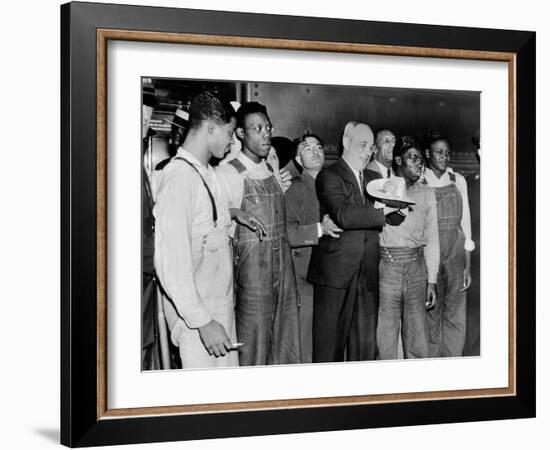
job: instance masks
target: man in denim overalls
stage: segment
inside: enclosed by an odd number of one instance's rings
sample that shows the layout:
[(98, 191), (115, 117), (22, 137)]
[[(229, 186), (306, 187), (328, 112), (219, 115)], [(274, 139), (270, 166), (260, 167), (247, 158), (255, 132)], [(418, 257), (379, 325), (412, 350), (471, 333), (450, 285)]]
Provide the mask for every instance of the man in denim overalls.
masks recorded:
[(426, 181), (434, 190), (436, 194), (440, 248), (440, 264), (438, 278), (438, 292), (441, 300), (429, 311), (427, 316), (430, 338), (430, 357), (441, 357), (462, 356), (466, 338), (466, 291), (471, 283), (470, 255), (476, 246), (471, 238), (471, 224), (466, 181), (463, 176), (453, 171), (448, 165), (450, 158), (450, 140), (444, 136), (434, 132), (428, 138), (426, 144), (426, 156), (428, 160), (428, 167), (425, 174)]
[(287, 236), (285, 202), (283, 190), (271, 166), (265, 162), (271, 147), (271, 133), (273, 128), (264, 106), (256, 102), (250, 102), (241, 106), (237, 114), (237, 136), (242, 143), (242, 152), (237, 158), (218, 168), (219, 177), (225, 184), (225, 193), (231, 208), (239, 208), (256, 216), (264, 225), (266, 233), (263, 239), (246, 227), (237, 225), (234, 234), (237, 338), (243, 346), (239, 349), (239, 365), (289, 364), (301, 362), (300, 351), (299, 312), (297, 289), (290, 244)]

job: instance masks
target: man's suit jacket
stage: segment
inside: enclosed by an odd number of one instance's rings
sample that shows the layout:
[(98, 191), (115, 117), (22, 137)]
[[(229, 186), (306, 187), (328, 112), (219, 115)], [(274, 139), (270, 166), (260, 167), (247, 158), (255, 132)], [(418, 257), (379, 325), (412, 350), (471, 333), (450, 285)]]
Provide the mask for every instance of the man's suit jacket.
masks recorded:
[(291, 244), (294, 263), (299, 292), (303, 295), (313, 295), (312, 287), (306, 280), (307, 273), (311, 256), (312, 246), (316, 246), (319, 242), (318, 231), (318, 224), (320, 220), (319, 202), (317, 198), (315, 187), (315, 179), (304, 170), (302, 174), (294, 178), (290, 187), (285, 194), (286, 200), (287, 233)]
[[(327, 213), (337, 225), (344, 230), (339, 239), (326, 236), (321, 237), (318, 245), (313, 248), (307, 279), (310, 283), (337, 288), (346, 288), (351, 282), (359, 269), (362, 257), (365, 263), (364, 267), (369, 289), (378, 292), (379, 233), (385, 222), (383, 211), (374, 209), (371, 199), (367, 198), (363, 200), (356, 177), (349, 166), (343, 159), (339, 158), (336, 163), (321, 171), (316, 180), (316, 190), (320, 205), (320, 217)], [(363, 173), (365, 183), (380, 177), (378, 173), (366, 169)]]
[[(367, 164), (367, 165), (366, 169), (370, 171), (376, 172), (379, 175), (378, 178), (385, 177), (383, 178), (387, 178), (389, 177), (387, 171), (389, 169), (384, 169), (384, 174), (380, 173), (381, 168), (380, 167), (374, 159)], [(392, 171), (390, 167), (390, 176), (392, 172)]]

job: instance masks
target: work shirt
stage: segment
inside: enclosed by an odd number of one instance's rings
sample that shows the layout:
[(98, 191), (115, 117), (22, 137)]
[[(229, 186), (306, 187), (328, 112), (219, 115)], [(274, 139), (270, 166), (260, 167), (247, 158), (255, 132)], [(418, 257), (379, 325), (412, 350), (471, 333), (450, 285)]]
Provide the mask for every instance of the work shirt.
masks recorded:
[[(243, 200), (244, 186), (244, 181), (246, 177), (258, 180), (263, 180), (275, 175), (268, 166), (264, 158), (257, 164), (244, 154), (240, 153), (235, 159), (240, 161), (247, 169), (239, 173), (232, 164), (225, 164), (217, 167), (216, 172), (218, 178), (225, 202), (229, 208), (236, 208), (241, 209)], [(233, 223), (230, 229), (230, 235), (233, 237), (237, 223)]]
[(430, 168), (426, 168), (425, 173), (425, 178), (428, 185), (435, 188), (447, 186), (453, 183), (450, 175), (454, 175), (456, 181), (454, 182), (462, 198), (462, 216), (460, 225), (464, 234), (465, 240), (464, 249), (468, 251), (473, 251), (475, 248), (475, 244), (472, 239), (471, 222), (471, 217), (468, 196), (467, 184), (465, 178), (460, 174), (454, 172), (452, 168), (447, 168), (443, 175), (439, 179)]
[(394, 226), (387, 224), (384, 226), (380, 235), (380, 245), (383, 247), (400, 247), (413, 248), (424, 247), (424, 257), (425, 257), (429, 283), (436, 283), (439, 266), (440, 251), (439, 250), (439, 238), (437, 214), (437, 206), (435, 194), (432, 188), (423, 183), (417, 182), (407, 188), (407, 196), (417, 203), (410, 206), (406, 217), (402, 223), (398, 226)]
[[(209, 164), (206, 168), (192, 154), (180, 147), (175, 158), (159, 173), (157, 188), (157, 200), (154, 207), (155, 225), (155, 264), (156, 272), (164, 289), (189, 328), (198, 328), (207, 324), (214, 318), (212, 312), (227, 307), (232, 309), (233, 293), (232, 266), (228, 232), (231, 221), (229, 211), (222, 195), (216, 173)], [(186, 159), (197, 169), (209, 187), (215, 201), (218, 219), (214, 226), (212, 204), (205, 186), (196, 171), (184, 161), (178, 160), (177, 156)]]

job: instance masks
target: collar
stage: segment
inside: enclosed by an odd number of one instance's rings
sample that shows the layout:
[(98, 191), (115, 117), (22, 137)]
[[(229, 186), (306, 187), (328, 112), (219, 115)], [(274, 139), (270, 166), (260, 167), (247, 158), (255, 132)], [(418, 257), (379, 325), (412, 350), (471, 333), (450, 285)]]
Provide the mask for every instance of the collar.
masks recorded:
[(253, 161), (241, 151), (241, 152), (237, 157), (236, 159), (243, 163), (247, 170), (252, 170), (265, 167), (266, 171), (267, 169), (266, 160), (262, 159), (258, 164)]
[[(428, 174), (436, 178), (437, 178), (434, 171), (431, 168), (427, 167), (426, 166), (425, 173)], [(447, 167), (442, 177), (448, 174), (454, 174), (454, 170), (450, 167)]]
[(436, 187), (442, 187), (447, 185), (453, 182), (456, 178), (455, 173), (452, 168), (448, 167), (441, 177), (438, 178), (433, 170), (427, 167), (426, 167), (424, 175), (425, 179), (429, 186)]
[(315, 189), (315, 179), (305, 170), (304, 170), (301, 175), (301, 179), (303, 180), (306, 185), (313, 186), (313, 189)]
[(342, 159), (348, 166), (355, 175), (356, 177), (360, 176), (358, 175), (360, 171), (360, 170), (353, 168), (352, 166), (342, 154)]
[(381, 173), (384, 177), (387, 177), (388, 169), (390, 170), (390, 174), (392, 173), (391, 168), (392, 167), (388, 168), (378, 161), (379, 160), (373, 159), (373, 161), (376, 165), (378, 169), (377, 171)]
[(206, 167), (191, 153), (183, 148), (184, 147), (180, 146), (177, 151), (176, 156), (182, 157), (189, 161), (191, 163), (198, 168), (203, 168), (201, 169), (209, 170), (211, 167), (209, 163), (207, 167)]
[(407, 187), (407, 192), (413, 191), (412, 192), (419, 190), (421, 188), (423, 184), (420, 180), (420, 179), (411, 185), (412, 186)]

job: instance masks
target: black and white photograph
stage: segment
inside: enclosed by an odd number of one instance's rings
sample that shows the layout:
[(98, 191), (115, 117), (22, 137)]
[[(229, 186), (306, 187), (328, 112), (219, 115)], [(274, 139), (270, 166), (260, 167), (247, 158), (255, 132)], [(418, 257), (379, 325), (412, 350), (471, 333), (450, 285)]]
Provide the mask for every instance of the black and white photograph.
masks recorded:
[(262, 81), (167, 78), (144, 75), (141, 79), (142, 112), (141, 239), (142, 274), (141, 371), (280, 365), (480, 356), (480, 156), (480, 91), (369, 86), (284, 83)]
[[(545, 170), (535, 160), (537, 37), (521, 8), (507, 22), (480, 4), (435, 15), (417, 5), (317, 5), (314, 10), (283, 2), (274, 4), (167, 6), (73, 3), (60, 7), (61, 209), (60, 408), (60, 440), (64, 445), (79, 446), (190, 442), (253, 437), (292, 447), (301, 432), (307, 447), (349, 447), (344, 435), (354, 435), (357, 445), (448, 445), (462, 448), (489, 444), (517, 449), (538, 412), (536, 332), (536, 296), (535, 169)], [(25, 355), (43, 341), (33, 322), (26, 329), (36, 345), (17, 350)], [(13, 218), (21, 227), (37, 228), (38, 212), (28, 224)], [(30, 83), (12, 83), (7, 91), (19, 92)], [(52, 321), (37, 310), (35, 315), (51, 329)], [(24, 287), (36, 284), (25, 269)]]

